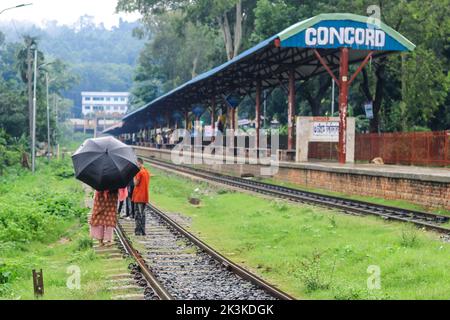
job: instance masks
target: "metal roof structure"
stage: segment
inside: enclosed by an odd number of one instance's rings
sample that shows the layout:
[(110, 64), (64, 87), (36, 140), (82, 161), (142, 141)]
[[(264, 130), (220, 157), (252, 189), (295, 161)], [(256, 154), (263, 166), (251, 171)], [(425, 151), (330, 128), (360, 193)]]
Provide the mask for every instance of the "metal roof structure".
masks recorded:
[[(371, 58), (376, 58), (400, 51), (413, 51), (416, 46), (399, 33), (383, 23), (367, 17), (344, 13), (336, 14), (322, 14), (300, 22), (269, 38), (242, 53), (230, 61), (200, 75), (129, 114), (123, 118), (124, 124), (121, 132), (138, 128), (142, 129), (148, 119), (167, 112), (184, 111), (191, 111), (194, 104), (208, 104), (214, 96), (220, 104), (224, 95), (233, 94), (244, 96), (253, 94), (258, 81), (260, 82), (263, 90), (284, 87), (289, 80), (289, 72), (294, 69), (296, 81), (306, 80), (326, 72), (338, 70), (340, 65), (340, 48), (345, 47), (349, 48), (348, 64), (363, 63), (370, 53)], [(322, 58), (321, 62), (317, 57), (317, 52)], [(328, 65), (329, 71), (324, 65), (324, 61)]]

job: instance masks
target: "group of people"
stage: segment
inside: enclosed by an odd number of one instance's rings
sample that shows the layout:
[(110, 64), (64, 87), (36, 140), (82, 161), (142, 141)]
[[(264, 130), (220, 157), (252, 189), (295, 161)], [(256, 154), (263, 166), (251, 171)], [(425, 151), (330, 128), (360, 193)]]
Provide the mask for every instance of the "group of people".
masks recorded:
[(151, 138), (151, 142), (155, 143), (157, 148), (160, 149), (165, 145), (174, 145), (175, 143), (175, 138), (174, 131), (168, 131), (163, 134), (161, 133), (157, 133), (157, 135), (153, 138)]
[(126, 219), (135, 219), (135, 232), (136, 236), (145, 236), (146, 232), (145, 228), (146, 222), (145, 209), (149, 201), (150, 172), (144, 166), (144, 162), (140, 157), (138, 160), (139, 172), (130, 183), (127, 187), (122, 189), (109, 191), (95, 191), (94, 203), (90, 223), (90, 233), (92, 238), (96, 239), (100, 242), (100, 246), (111, 246), (113, 243), (113, 234), (124, 205), (126, 208)]

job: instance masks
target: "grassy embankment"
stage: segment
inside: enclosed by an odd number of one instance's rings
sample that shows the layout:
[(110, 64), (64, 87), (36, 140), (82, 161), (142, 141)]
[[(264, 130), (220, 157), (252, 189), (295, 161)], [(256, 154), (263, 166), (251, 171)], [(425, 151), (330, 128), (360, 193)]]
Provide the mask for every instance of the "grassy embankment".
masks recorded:
[[(153, 176), (151, 182), (151, 201), (166, 211), (180, 213), (192, 218), (191, 230), (234, 261), (244, 265), (298, 298), (317, 299), (450, 299), (450, 244), (443, 243), (436, 234), (425, 232), (404, 224), (383, 221), (375, 217), (354, 217), (307, 205), (291, 205), (286, 202), (269, 200), (247, 194), (233, 192), (203, 183), (196, 182), (152, 168)], [(378, 266), (381, 271), (381, 290), (368, 290), (367, 283), (370, 276), (367, 269), (371, 266)], [(187, 198), (192, 196), (201, 198), (202, 205), (196, 208), (188, 203)]]
[(340, 197), (353, 200), (365, 201), (366, 202), (405, 209), (429, 212), (445, 215), (450, 215), (450, 211), (443, 208), (430, 210), (421, 205), (402, 200), (389, 200), (381, 198), (375, 197), (367, 197), (347, 194), (339, 192), (335, 192), (327, 190), (315, 188), (305, 188), (293, 183), (280, 181), (275, 179), (269, 178), (260, 179), (261, 182), (287, 187), (304, 191), (307, 191), (325, 195)]
[(390, 206), (397, 208), (420, 211), (430, 212), (438, 214), (446, 215), (450, 215), (450, 211), (444, 208), (436, 209), (430, 209), (418, 204), (403, 200), (398, 200), (386, 199), (378, 197), (373, 197), (354, 195), (349, 194), (341, 192), (332, 191), (324, 189), (316, 188), (303, 187), (297, 184), (289, 182), (283, 181), (278, 180), (273, 178), (256, 178), (256, 180), (266, 183), (295, 189), (303, 191), (311, 192), (324, 195), (331, 196), (339, 197), (352, 200), (357, 200), (381, 205)]
[[(87, 211), (83, 206), (84, 193), (80, 183), (73, 178), (73, 171), (67, 157), (65, 162), (53, 160), (51, 166), (39, 161), (39, 169), (35, 176), (28, 172), (18, 169), (10, 168), (6, 174), (0, 178), (0, 299), (34, 299), (31, 269), (43, 269), (44, 275), (45, 299), (110, 299), (110, 294), (105, 287), (105, 268), (115, 268), (114, 262), (106, 266), (104, 261), (96, 256), (92, 248), (92, 242), (88, 236)], [(79, 266), (81, 273), (81, 290), (70, 290), (66, 285), (68, 278), (73, 274), (67, 273), (70, 266)]]

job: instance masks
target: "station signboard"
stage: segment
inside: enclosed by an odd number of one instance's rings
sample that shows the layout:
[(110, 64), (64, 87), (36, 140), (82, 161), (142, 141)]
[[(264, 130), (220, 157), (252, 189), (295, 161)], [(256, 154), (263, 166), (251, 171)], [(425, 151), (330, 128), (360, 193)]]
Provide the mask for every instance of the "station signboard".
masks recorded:
[(373, 108), (373, 102), (367, 102), (364, 106), (366, 114), (366, 118), (371, 119), (375, 118), (374, 117)]
[(380, 21), (376, 22), (373, 18), (358, 16), (350, 14), (323, 14), (309, 19), (291, 27), (279, 34), (280, 44), (281, 47), (295, 47), (321, 49), (343, 48), (344, 47), (356, 50), (381, 51), (405, 51), (413, 49), (414, 45), (401, 35)]
[[(297, 117), (297, 131), (296, 162), (307, 162), (308, 158), (309, 142), (339, 142), (340, 119), (337, 117)], [(347, 142), (346, 147), (346, 162), (350, 163), (354, 163), (356, 119), (352, 117), (347, 119), (347, 125), (346, 138)]]
[(312, 121), (312, 127), (310, 139), (311, 142), (338, 142), (339, 138), (339, 120), (325, 121), (327, 119), (319, 119), (319, 121)]

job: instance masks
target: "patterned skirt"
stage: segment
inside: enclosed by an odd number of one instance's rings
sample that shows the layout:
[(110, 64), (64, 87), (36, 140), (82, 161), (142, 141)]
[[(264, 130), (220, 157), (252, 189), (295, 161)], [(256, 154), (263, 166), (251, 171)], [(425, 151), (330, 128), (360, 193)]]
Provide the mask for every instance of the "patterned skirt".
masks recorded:
[(99, 192), (96, 192), (92, 214), (90, 223), (91, 229), (90, 233), (92, 238), (99, 240), (112, 241), (114, 228), (116, 227), (117, 223), (117, 213), (118, 195)]

